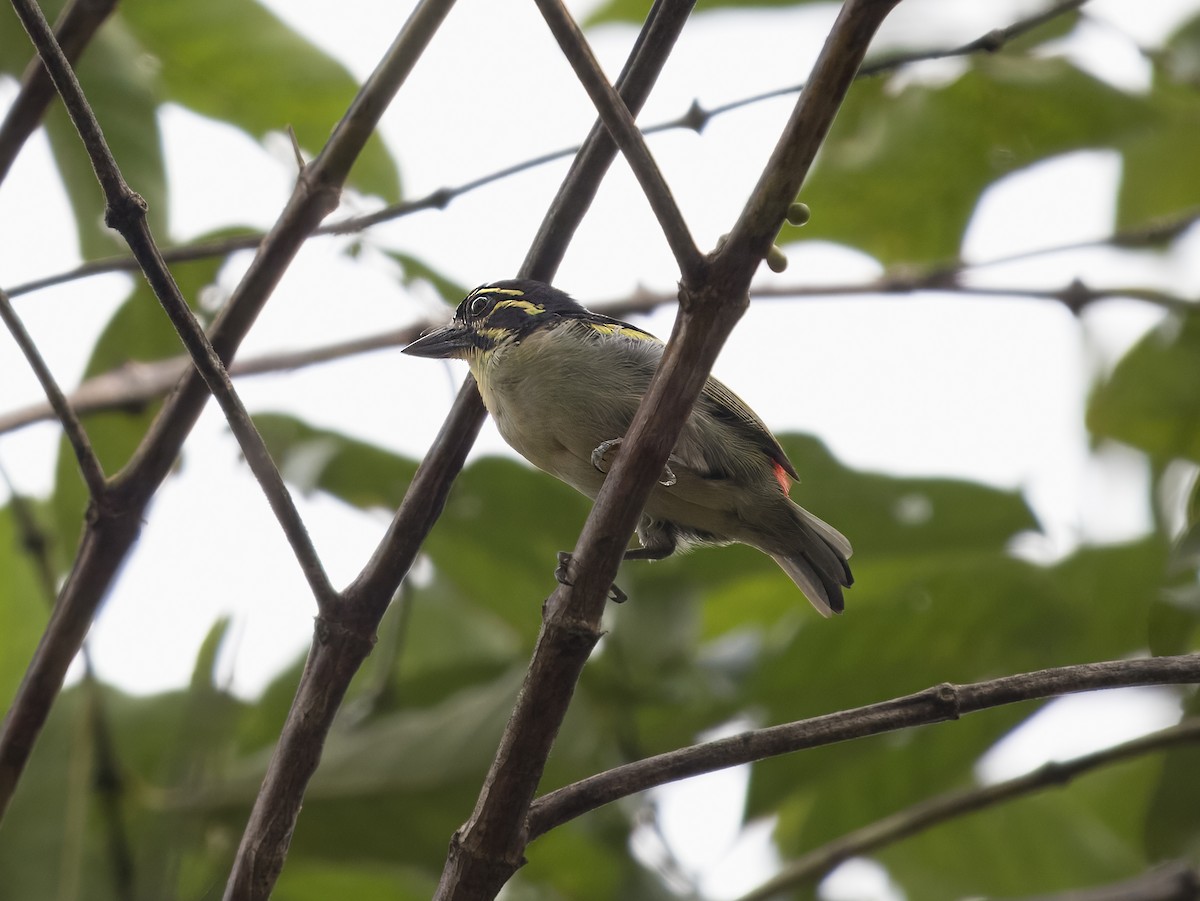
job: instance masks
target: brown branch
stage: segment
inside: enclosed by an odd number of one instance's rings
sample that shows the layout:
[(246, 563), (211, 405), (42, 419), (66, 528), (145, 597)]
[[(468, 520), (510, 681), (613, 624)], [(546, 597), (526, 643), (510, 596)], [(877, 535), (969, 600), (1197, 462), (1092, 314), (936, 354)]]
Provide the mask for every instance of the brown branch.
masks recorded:
[(629, 110), (606, 78), (581, 31), (560, 0), (535, 0), (558, 44), (598, 111), (602, 120), (632, 169), (656, 216), (678, 264), (685, 283), (696, 284), (701, 280), (706, 263), (694, 241), (678, 207)]
[[(648, 493), (662, 468), (720, 347), (744, 309), (750, 279), (780, 225), (806, 171), (805, 161), (825, 136), (839, 102), (862, 59), (874, 30), (894, 4), (888, 0), (852, 0), (846, 3), (817, 62), (811, 83), (793, 113), (761, 183), (780, 193), (768, 198), (761, 187), (736, 225), (724, 250), (713, 260), (704, 284), (683, 283), (681, 314), (658, 371), (625, 437), (624, 445), (604, 483), (574, 551), (567, 584), (558, 586), (546, 603), (543, 625), (526, 678), (471, 818), (454, 837), (436, 897), (440, 901), (493, 897), (522, 861), (527, 838), (525, 825), (527, 811), (580, 673), (600, 633), (600, 618), (620, 559)], [(760, 234), (767, 236), (760, 248), (752, 238)], [(791, 167), (785, 174), (774, 167)]]
[[(1059, 287), (977, 286), (962, 283), (961, 276), (994, 264), (991, 259), (977, 263), (915, 271), (910, 267), (898, 267), (868, 281), (817, 285), (765, 285), (751, 288), (751, 301), (839, 297), (854, 298), (880, 294), (898, 296), (919, 293), (937, 293), (979, 297), (1049, 299), (1077, 313), (1094, 303), (1109, 299), (1133, 299), (1171, 311), (1185, 313), (1200, 308), (1200, 300), (1141, 286), (1091, 287), (1077, 279)], [(79, 415), (101, 411), (140, 408), (162, 396), (174, 386), (190, 364), (185, 356), (152, 362), (131, 362), (86, 380), (66, 398)], [(228, 369), (229, 376), (238, 377), (294, 370), (360, 354), (403, 346), (414, 340), (433, 322), (423, 322), (412, 326), (301, 350), (270, 353), (232, 362)], [(677, 304), (678, 293), (639, 291), (624, 298), (598, 302), (595, 307), (617, 317), (648, 313), (659, 307)], [(46, 402), (0, 413), (0, 435), (55, 418), (54, 409)]]
[(82, 475), (92, 501), (98, 503), (102, 502), (107, 490), (107, 481), (101, 464), (75, 411), (61, 390), (33, 341), (12, 306), (7, 294), (0, 289), (0, 316), (24, 355), (40, 383), (51, 407), (59, 420), (76, 457)]
[[(35, 56), (22, 75), (20, 91), (0, 124), (0, 183), (4, 180), (24, 144), (41, 122), (46, 110), (55, 95), (54, 87), (39, 57)], [(55, 36), (67, 59), (74, 63), (116, 6), (117, 0), (71, 0), (62, 13), (55, 29)]]
[[(312, 235), (355, 234), (377, 224), (431, 209), (444, 209), (456, 198), (499, 180), (579, 153), (581, 145), (547, 153), (503, 168), (455, 186), (443, 186), (422, 197), (389, 205), (380, 210), (321, 226), (312, 230)], [(923, 61), (998, 51), (997, 35), (1006, 35), (1005, 42), (1056, 16), (1069, 12), (1086, 0), (1067, 0), (1045, 11), (1016, 22), (1005, 28), (992, 30), (979, 38), (951, 50), (928, 50), (896, 55), (862, 66), (855, 77), (874, 77)], [(805, 85), (801, 83), (745, 97), (706, 110), (695, 100), (681, 116), (640, 129), (644, 136), (683, 128), (700, 133), (712, 118), (759, 102), (800, 92)], [(15, 297), (73, 280), (116, 271), (136, 271), (138, 262), (131, 256), (117, 256), (86, 262), (73, 269), (10, 287), (10, 296)], [(165, 249), (162, 257), (168, 262), (192, 261), (227, 255), (238, 250), (255, 249), (261, 245), (265, 235), (255, 233)], [(1195, 211), (1171, 233), (1156, 232), (1143, 243), (1160, 244), (1190, 225), (1200, 214)], [(1111, 242), (1100, 241), (1066, 245), (1062, 249), (1088, 247)], [(1041, 252), (1057, 252), (1054, 248)]]
[[(343, 594), (343, 602), (320, 618), (311, 651), (292, 706), (244, 834), (233, 873), (226, 888), (226, 899), (266, 899), (281, 869), (306, 786), (318, 762), (323, 743), (351, 679), (369, 651), (373, 634), (396, 586), (412, 564), (420, 546), (441, 511), (450, 487), (482, 423), (485, 411), (473, 382), (468, 379), (429, 454), (420, 466), (386, 535), (363, 571)], [(582, 218), (615, 151), (603, 130), (594, 127), (553, 203), (522, 270), (523, 276), (551, 278), (568, 240)], [(677, 36), (691, 2), (657, 3), (634, 48), (621, 80), (623, 96), (632, 110), (641, 107)]]
[(749, 732), (636, 761), (607, 771), (552, 792), (538, 799), (530, 810), (528, 833), (534, 837), (600, 806), (647, 789), (700, 774), (815, 747), (959, 718), (963, 715), (1003, 705), (1081, 692), (1122, 687), (1200, 682), (1200, 653), (1178, 656), (1102, 662), (1054, 668), (962, 685), (942, 684), (917, 693), (866, 706)]
[[(113, 479), (106, 507), (87, 524), (73, 568), (59, 594), (59, 600), (0, 730), (0, 815), (7, 806), (70, 663), (77, 652), (95, 612), (137, 536), (147, 503), (168, 473), (209, 395), (204, 384), (192, 369), (166, 401), (132, 459)], [(304, 239), (337, 204), (338, 195), (353, 160), (365, 144), (387, 104), (406, 77), (453, 0), (423, 0), (376, 71), (360, 91), (319, 157), (302, 172), (290, 201), (212, 328), (212, 344), (221, 360), (230, 359)]]
[[(85, 694), (87, 725), (91, 733), (91, 746), (94, 754), (93, 779), (112, 874), (114, 897), (120, 899), (134, 898), (134, 854), (125, 820), (125, 784), (119, 759), (109, 726), (109, 716), (102, 689), (96, 675), (88, 648), (84, 643), (80, 654), (83, 665), (82, 686)], [(9, 506), (23, 549), (33, 564), (39, 588), (48, 608), (54, 606), (56, 595), (56, 575), (51, 556), (51, 542), (26, 498), (17, 491), (4, 467), (0, 464), (0, 478), (9, 488)]]
[[(117, 409), (139, 409), (170, 391), (191, 365), (188, 357), (180, 356), (152, 362), (133, 361), (85, 380), (66, 398), (78, 415)], [(232, 378), (294, 370), (352, 356), (405, 345), (416, 339), (429, 323), (425, 323), (302, 350), (268, 353), (232, 362), (226, 370)], [(0, 435), (34, 423), (54, 418), (54, 409), (44, 402), (0, 414)]]
[(1200, 868), (1186, 861), (1176, 861), (1159, 866), (1131, 879), (1105, 886), (1076, 889), (1064, 892), (1013, 899), (1009, 901), (1197, 901), (1200, 897)]
[(120, 232), (133, 253), (156, 296), (174, 326), (210, 393), (218, 402), (297, 559), (319, 605), (329, 604), (335, 593), (289, 491), (231, 381), (220, 359), (164, 262), (146, 222), (146, 203), (126, 182), (71, 67), (34, 0), (13, 0), (14, 7), (38, 50), (84, 144), (106, 198), (106, 224)]
[(742, 896), (738, 901), (766, 901), (779, 893), (814, 883), (843, 862), (855, 856), (870, 852), (948, 821), (986, 808), (1050, 788), (1060, 788), (1086, 773), (1177, 745), (1200, 741), (1200, 718), (1192, 718), (1166, 729), (1102, 750), (1060, 762), (1050, 762), (1024, 775), (997, 783), (938, 795), (839, 837), (785, 864), (780, 872), (755, 889)]

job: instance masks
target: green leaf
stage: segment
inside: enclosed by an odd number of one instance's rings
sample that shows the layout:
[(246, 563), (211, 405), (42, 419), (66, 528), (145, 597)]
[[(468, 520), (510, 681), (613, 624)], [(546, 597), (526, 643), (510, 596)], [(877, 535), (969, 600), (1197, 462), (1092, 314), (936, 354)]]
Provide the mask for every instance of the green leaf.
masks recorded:
[(1093, 435), (1125, 442), (1161, 458), (1185, 457), (1200, 462), (1200, 392), (1195, 389), (1200, 383), (1200, 312), (1170, 317), (1141, 339), (1121, 360), (1109, 378), (1094, 391), (1087, 409), (1087, 424)]
[[(147, 203), (147, 224), (159, 243), (167, 243), (168, 201), (165, 164), (157, 116), (158, 90), (153, 72), (142, 65), (143, 52), (121, 23), (119, 15), (114, 15), (101, 29), (76, 66), (79, 81), (124, 179)], [(89, 158), (62, 105), (54, 103), (46, 116), (46, 129), (55, 160), (74, 211), (82, 255), (86, 260), (129, 251), (123, 238), (104, 224), (105, 199)]]
[[(84, 372), (86, 378), (126, 366), (180, 356), (183, 351), (180, 339), (162, 307), (144, 279), (138, 278), (130, 296), (114, 315), (95, 344)], [(97, 413), (84, 417), (83, 422), (91, 444), (107, 474), (112, 475), (127, 463), (143, 438), (161, 403), (156, 400), (142, 408)], [(79, 537), (88, 498), (73, 452), (64, 437), (60, 442), (56, 468), (53, 508), (53, 522), (60, 568), (65, 568), (73, 556)], [(200, 291), (215, 280), (221, 261), (214, 259), (174, 265), (172, 272), (185, 299), (195, 307)]]
[(379, 508), (394, 509), (399, 505), (416, 470), (416, 462), (364, 442), (351, 439), (336, 432), (310, 427), (292, 416), (263, 413), (253, 418), (285, 479), (304, 492), (326, 491), (350, 504), (365, 509)]
[(433, 872), (412, 867), (402, 867), (358, 862), (353, 865), (304, 858), (289, 860), (282, 873), (271, 896), (279, 901), (326, 901), (333, 898), (355, 899), (355, 901), (427, 901), (436, 891), (437, 877)]
[(415, 257), (409, 254), (381, 248), (382, 252), (400, 266), (403, 274), (401, 280), (405, 286), (411, 286), (415, 283), (422, 282), (429, 284), (447, 304), (454, 308), (469, 291), (466, 287)]
[(855, 82), (799, 198), (810, 206), (813, 218), (802, 230), (785, 224), (778, 242), (822, 238), (858, 247), (887, 264), (902, 262), (938, 262), (957, 257), (965, 228), (985, 188), (1021, 167), (1073, 150), (1123, 146), (1146, 131), (1153, 120), (1144, 103), (1109, 86), (1060, 60), (1001, 57), (972, 60), (968, 72), (946, 85), (913, 84), (896, 93), (888, 79)]
[(1064, 787), (1052, 789), (959, 818), (888, 848), (879, 856), (909, 897), (940, 901), (979, 896), (1023, 896), (1101, 885), (1137, 875), (1150, 865), (1139, 845), (1143, 802), (1157, 768), (1154, 760), (1140, 759), (1088, 775)]
[(41, 636), (49, 616), (49, 605), (52, 599), (45, 597), (44, 590), (37, 577), (30, 551), (24, 545), (25, 537), (10, 504), (0, 509), (0, 619), (3, 623), (0, 634), (0, 702), (6, 710), (14, 695)]
[[(591, 13), (585, 20), (585, 27), (617, 22), (640, 24), (644, 22), (652, 4), (649, 0), (608, 0)], [(811, 5), (821, 0), (699, 0), (695, 8), (696, 12), (725, 9), (742, 10), (750, 10), (758, 8), (793, 7)]]
[[(165, 4), (151, 0), (132, 0), (121, 5), (121, 17), (159, 69), (162, 88), (161, 101), (175, 101), (201, 114), (234, 125), (261, 139), (269, 132), (281, 132), (292, 127), (302, 147), (314, 153), (320, 150), (356, 95), (359, 86), (346, 69), (259, 4), (245, 0), (182, 0)], [(374, 136), (354, 165), (349, 184), (364, 192), (396, 201), (400, 192), (397, 170), (378, 136)]]

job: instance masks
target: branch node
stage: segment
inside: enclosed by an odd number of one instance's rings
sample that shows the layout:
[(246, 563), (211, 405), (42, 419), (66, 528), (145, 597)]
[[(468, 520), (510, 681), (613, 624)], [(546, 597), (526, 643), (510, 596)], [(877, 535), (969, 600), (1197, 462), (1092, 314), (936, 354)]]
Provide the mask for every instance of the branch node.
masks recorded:
[(314, 636), (316, 641), (321, 644), (331, 644), (337, 639), (347, 639), (365, 646), (365, 650), (368, 654), (377, 641), (377, 637), (373, 631), (364, 631), (346, 623), (333, 620), (328, 613), (323, 611), (314, 618)]
[(694, 99), (686, 112), (679, 120), (678, 125), (692, 130), (700, 135), (713, 114), (699, 104), (698, 100)]
[(955, 720), (959, 719), (961, 714), (961, 694), (958, 686), (951, 683), (942, 683), (934, 688), (931, 693), (936, 704), (943, 709), (946, 719)]
[(144, 219), (149, 206), (141, 195), (129, 188), (126, 188), (108, 202), (105, 212), (105, 225), (123, 234), (127, 234), (127, 230), (135, 226)]

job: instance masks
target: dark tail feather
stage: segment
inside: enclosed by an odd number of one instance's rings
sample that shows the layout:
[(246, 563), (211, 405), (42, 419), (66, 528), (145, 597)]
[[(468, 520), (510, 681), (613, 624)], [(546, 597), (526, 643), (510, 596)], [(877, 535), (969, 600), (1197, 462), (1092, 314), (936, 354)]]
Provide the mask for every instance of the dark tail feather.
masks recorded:
[(772, 557), (801, 590), (821, 615), (826, 617), (844, 610), (843, 588), (852, 585), (853, 579), (847, 560), (852, 555), (852, 549), (847, 539), (831, 526), (794, 504), (799, 519), (801, 538), (795, 551), (786, 555), (771, 553)]

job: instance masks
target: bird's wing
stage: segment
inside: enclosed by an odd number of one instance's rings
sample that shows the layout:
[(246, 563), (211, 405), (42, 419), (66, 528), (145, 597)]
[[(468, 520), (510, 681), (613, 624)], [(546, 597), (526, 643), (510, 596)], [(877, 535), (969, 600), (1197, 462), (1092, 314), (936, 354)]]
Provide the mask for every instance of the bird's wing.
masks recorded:
[(732, 428), (741, 439), (758, 448), (782, 468), (788, 476), (798, 479), (798, 474), (783, 449), (767, 427), (748, 405), (717, 379), (710, 376), (697, 403), (697, 409)]

